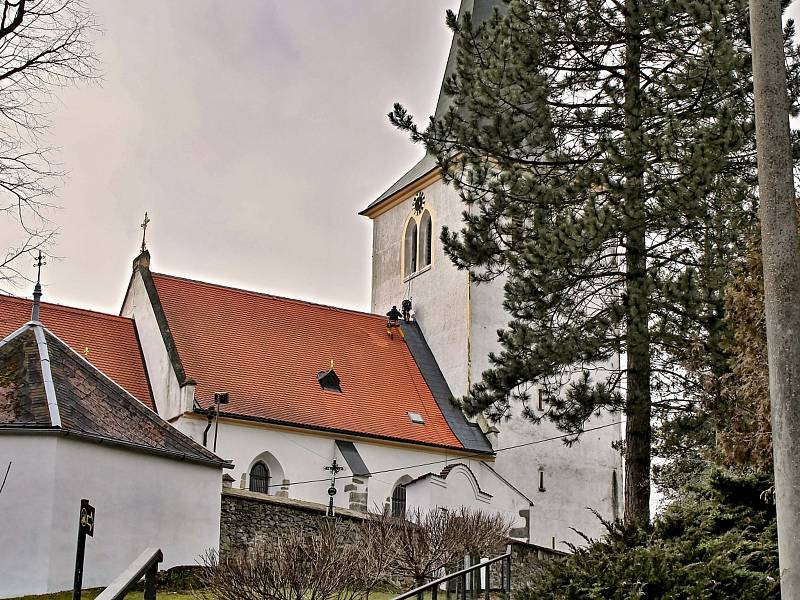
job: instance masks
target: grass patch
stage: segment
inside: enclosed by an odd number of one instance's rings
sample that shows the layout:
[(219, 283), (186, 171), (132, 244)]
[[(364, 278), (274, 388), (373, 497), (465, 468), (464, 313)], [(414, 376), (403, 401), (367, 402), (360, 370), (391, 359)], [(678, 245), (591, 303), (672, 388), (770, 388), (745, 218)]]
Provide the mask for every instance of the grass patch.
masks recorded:
[[(26, 596), (9, 600), (72, 600), (72, 591), (66, 591), (64, 592), (34, 596)], [(165, 591), (158, 591), (157, 598), (163, 598), (171, 600), (195, 600), (194, 596), (190, 594)], [(103, 588), (84, 590), (81, 596), (82, 600), (94, 600), (103, 590)], [(131, 592), (124, 597), (128, 600), (144, 600), (143, 592)]]

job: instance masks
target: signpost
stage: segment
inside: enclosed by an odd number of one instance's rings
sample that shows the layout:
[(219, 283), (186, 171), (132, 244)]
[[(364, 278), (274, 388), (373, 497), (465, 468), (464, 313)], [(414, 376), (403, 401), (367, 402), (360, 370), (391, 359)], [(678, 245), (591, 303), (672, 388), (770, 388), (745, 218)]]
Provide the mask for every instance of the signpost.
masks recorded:
[(89, 503), (88, 499), (82, 499), (80, 509), (75, 569), (73, 593), (73, 600), (80, 600), (81, 598), (84, 559), (86, 536), (88, 535), (93, 537), (95, 521), (95, 509)]

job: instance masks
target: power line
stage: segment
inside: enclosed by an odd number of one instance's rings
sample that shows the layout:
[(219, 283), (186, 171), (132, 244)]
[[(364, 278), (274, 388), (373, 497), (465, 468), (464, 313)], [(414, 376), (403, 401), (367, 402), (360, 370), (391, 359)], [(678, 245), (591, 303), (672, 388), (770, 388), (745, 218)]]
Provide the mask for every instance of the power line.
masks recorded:
[[(369, 474), (376, 475), (400, 471), (450, 462), (454, 459), (447, 459), (433, 461), (374, 471)], [(542, 443), (558, 440), (562, 440), (571, 434), (562, 434), (560, 435), (497, 449), (495, 454), (505, 451)], [(328, 482), (330, 478), (326, 478), (295, 482), (291, 482), (287, 484), (277, 484), (269, 485), (266, 487), (284, 487), (316, 483)], [(613, 426), (620, 425), (624, 421), (616, 421), (610, 423), (582, 430), (577, 434), (581, 435), (585, 433), (602, 429)], [(353, 477), (353, 474), (341, 476), (344, 478)]]

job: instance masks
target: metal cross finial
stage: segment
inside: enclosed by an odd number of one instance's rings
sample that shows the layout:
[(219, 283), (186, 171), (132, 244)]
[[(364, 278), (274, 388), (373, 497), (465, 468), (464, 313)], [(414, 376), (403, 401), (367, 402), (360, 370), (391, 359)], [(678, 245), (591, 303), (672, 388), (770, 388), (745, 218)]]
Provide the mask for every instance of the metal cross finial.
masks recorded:
[(37, 258), (34, 264), (37, 268), (37, 280), (34, 288), (31, 318), (31, 321), (38, 322), (40, 318), (40, 308), (42, 292), (41, 283), (41, 268), (45, 263), (40, 249)]
[(146, 252), (146, 233), (147, 227), (150, 222), (147, 211), (144, 215), (144, 220), (140, 226), (143, 230), (142, 239), (141, 252)]
[(40, 284), (41, 267), (46, 264), (40, 249), (38, 255), (34, 264), (35, 267), (37, 267), (37, 285)]

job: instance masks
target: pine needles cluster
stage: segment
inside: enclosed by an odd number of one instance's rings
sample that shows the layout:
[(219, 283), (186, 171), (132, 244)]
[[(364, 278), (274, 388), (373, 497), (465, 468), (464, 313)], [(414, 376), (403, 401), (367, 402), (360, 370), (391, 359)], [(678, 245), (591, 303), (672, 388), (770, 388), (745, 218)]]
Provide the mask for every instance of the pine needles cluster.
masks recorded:
[[(549, 408), (544, 417), (577, 437), (589, 419), (603, 409), (624, 412), (627, 426), (624, 448), (626, 463), (625, 516), (632, 523), (648, 521), (653, 424), (693, 412), (705, 391), (702, 377), (728, 369), (724, 348), (724, 289), (756, 223), (756, 182), (751, 64), (747, 0), (512, 0), (486, 22), (475, 26), (469, 16), (447, 15), (458, 44), (457, 69), (444, 86), (451, 108), (421, 128), (400, 104), (389, 118), (436, 157), (446, 180), (457, 189), (464, 206), (462, 230), (441, 232), (446, 252), (457, 267), (470, 270), (476, 281), (503, 280), (510, 323), (498, 333), (501, 350), (490, 357), (490, 367), (462, 401), (465, 410), (500, 419), (519, 406), (534, 422), (542, 417), (525, 410), (534, 385), (548, 390)], [(791, 23), (785, 30), (792, 106), (797, 107), (800, 65)]]

